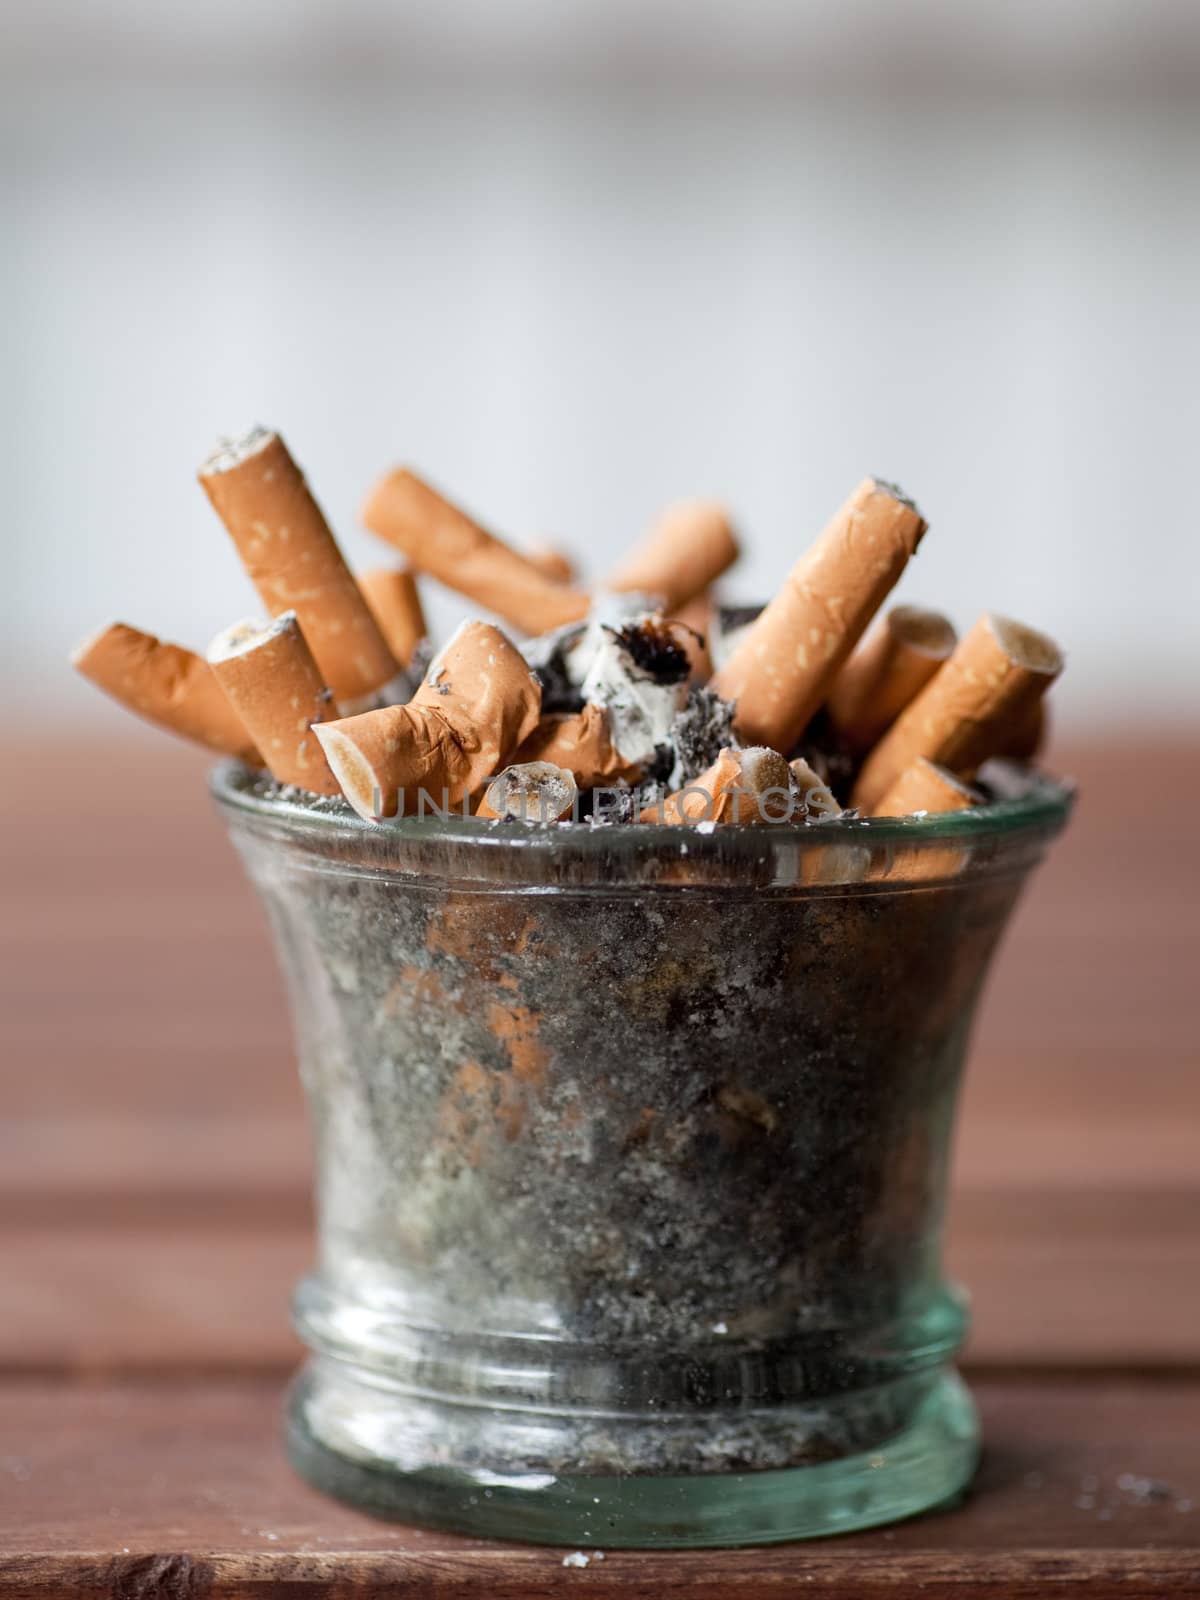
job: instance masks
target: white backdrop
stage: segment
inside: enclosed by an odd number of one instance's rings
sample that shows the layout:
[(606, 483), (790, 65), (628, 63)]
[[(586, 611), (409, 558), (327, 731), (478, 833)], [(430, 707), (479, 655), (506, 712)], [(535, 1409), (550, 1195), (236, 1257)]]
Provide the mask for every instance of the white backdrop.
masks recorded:
[(862, 473), (895, 477), (918, 498), (932, 525), (903, 594), (949, 608), (962, 625), (988, 605), (1051, 629), (1069, 648), (1061, 721), (1106, 727), (1193, 718), (1200, 675), (1200, 530), (1193, 481), (1200, 430), (1200, 6), (913, 6), (900, 29), (889, 6), (471, 4), (439, 7), (221, 4), (192, 7), (11, 5), (0, 12), (0, 194), (3, 206), (0, 464), (4, 487), (3, 651), (20, 716), (110, 715), (62, 664), (73, 639), (114, 615), (198, 647), (254, 600), (192, 474), (215, 436), (259, 419), (283, 430), (357, 560), (379, 553), (353, 526), (360, 493), (383, 466), (407, 459), (505, 531), (554, 535), (598, 573), (664, 499), (696, 491), (724, 495), (739, 513), (751, 554), (731, 591), (761, 598)]

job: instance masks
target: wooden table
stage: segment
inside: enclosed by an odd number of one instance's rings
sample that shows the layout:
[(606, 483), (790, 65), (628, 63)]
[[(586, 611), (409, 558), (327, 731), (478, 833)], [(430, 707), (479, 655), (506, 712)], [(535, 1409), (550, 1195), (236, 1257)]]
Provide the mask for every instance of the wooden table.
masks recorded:
[(1055, 762), (1086, 785), (1076, 823), (1028, 896), (993, 978), (972, 1061), (958, 1153), (949, 1256), (974, 1295), (976, 1326), (966, 1361), (984, 1413), (987, 1456), (965, 1505), (886, 1530), (769, 1550), (657, 1556), (619, 1551), (564, 1569), (562, 1554), (383, 1525), (326, 1501), (293, 1478), (278, 1449), (279, 1394), (298, 1353), (286, 1319), (287, 1292), (310, 1254), (306, 1136), (274, 967), (259, 912), (203, 793), (201, 759), (149, 737), (65, 763), (37, 745), (11, 752), (0, 836), (8, 909), (1, 931), (0, 1088), (0, 1585), (41, 1596), (71, 1587), (129, 1597), (358, 1592), (509, 1597), (554, 1594), (720, 1596), (909, 1594), (1043, 1595), (1073, 1583), (1094, 1595), (1200, 1594), (1200, 934), (1195, 909), (1200, 857), (1187, 797), (1200, 794), (1200, 750), (1177, 745), (1064, 750)]

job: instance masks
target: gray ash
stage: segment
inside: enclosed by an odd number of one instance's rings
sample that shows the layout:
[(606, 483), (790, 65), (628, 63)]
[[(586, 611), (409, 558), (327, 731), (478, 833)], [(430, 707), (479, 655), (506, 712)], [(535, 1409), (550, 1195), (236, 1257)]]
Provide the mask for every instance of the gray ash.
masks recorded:
[(677, 767), (677, 753), (675, 744), (656, 745), (654, 757), (645, 772), (643, 782), (651, 785), (670, 784)]
[(919, 513), (919, 509), (915, 501), (907, 494), (895, 482), (873, 475), (872, 480), (877, 487), (898, 502), (910, 509)]
[(732, 723), (734, 706), (707, 686), (697, 686), (691, 690), (685, 707), (676, 718), (672, 731), (676, 754), (676, 773), (679, 785), (689, 783), (714, 763), (722, 748), (736, 745)]
[(432, 641), (427, 637), (419, 640), (414, 648), (411, 658), (405, 670), (405, 674), (411, 684), (417, 687), (424, 679), (432, 663), (434, 655)]
[(568, 654), (579, 643), (584, 631), (584, 624), (568, 626), (522, 644), (522, 653), (542, 688), (542, 715), (557, 713), (571, 714), (582, 710), (584, 702), (577, 683), (573, 681), (568, 662)]
[(637, 820), (641, 804), (639, 790), (621, 784), (611, 787), (595, 788), (580, 795), (579, 817), (593, 827), (630, 823)]
[(613, 634), (637, 666), (657, 683), (668, 685), (685, 681), (690, 673), (691, 665), (687, 654), (666, 622), (654, 617), (612, 629)]
[(533, 668), (533, 674), (542, 687), (542, 715), (557, 714), (573, 714), (583, 710), (584, 700), (577, 687), (571, 683), (559, 660), (551, 666)]

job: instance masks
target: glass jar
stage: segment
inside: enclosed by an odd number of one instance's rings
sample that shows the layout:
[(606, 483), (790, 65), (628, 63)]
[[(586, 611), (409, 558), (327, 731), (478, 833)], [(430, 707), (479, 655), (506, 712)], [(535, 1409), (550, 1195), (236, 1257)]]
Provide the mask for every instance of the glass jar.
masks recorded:
[(468, 1532), (580, 1546), (690, 1546), (763, 1542), (836, 1532), (905, 1516), (951, 1497), (970, 1479), (979, 1449), (976, 1412), (952, 1364), (966, 1326), (963, 1298), (940, 1277), (940, 1249), (949, 1139), (969, 1029), (988, 962), (1027, 874), (1069, 812), (1067, 789), (1024, 779), (1007, 798), (973, 810), (926, 818), (756, 826), (529, 826), (426, 817), (371, 826), (334, 803), (290, 804), (229, 763), (213, 779), (217, 800), (270, 916), (288, 985), (315, 1139), (319, 1261), (295, 1296), (295, 1324), (313, 1356), (291, 1391), (288, 1448), (313, 1484), (373, 1512)]

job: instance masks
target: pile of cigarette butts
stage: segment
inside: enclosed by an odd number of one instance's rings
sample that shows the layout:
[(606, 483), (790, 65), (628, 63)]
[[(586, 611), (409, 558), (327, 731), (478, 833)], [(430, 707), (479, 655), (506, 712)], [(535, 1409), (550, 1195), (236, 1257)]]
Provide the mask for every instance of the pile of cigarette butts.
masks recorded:
[[(371, 822), (433, 809), (495, 821), (693, 824), (817, 823), (850, 810), (861, 816), (904, 816), (968, 808), (986, 797), (974, 780), (991, 757), (1031, 761), (1044, 738), (1043, 697), (1064, 663), (1054, 641), (1013, 619), (986, 613), (961, 640), (944, 615), (898, 604), (871, 624), (927, 529), (914, 503), (888, 482), (865, 478), (793, 567), (776, 597), (762, 608), (719, 605), (712, 586), (738, 560), (739, 546), (726, 509), (707, 499), (672, 504), (600, 586), (581, 585), (568, 559), (550, 547), (521, 550), (493, 535), (408, 469), (393, 470), (372, 489), (361, 514), (366, 527), (402, 554), (403, 562), (353, 575), (306, 481), (279, 435), (261, 428), (220, 444), (198, 477), (257, 591), (269, 619), (240, 621), (217, 635), (205, 657), (119, 622), (92, 636), (71, 657), (75, 668), (131, 711), (188, 739), (262, 769), (289, 796), (339, 797)], [(428, 578), (452, 588), (508, 626), (468, 620), (431, 659), (418, 584)]]

